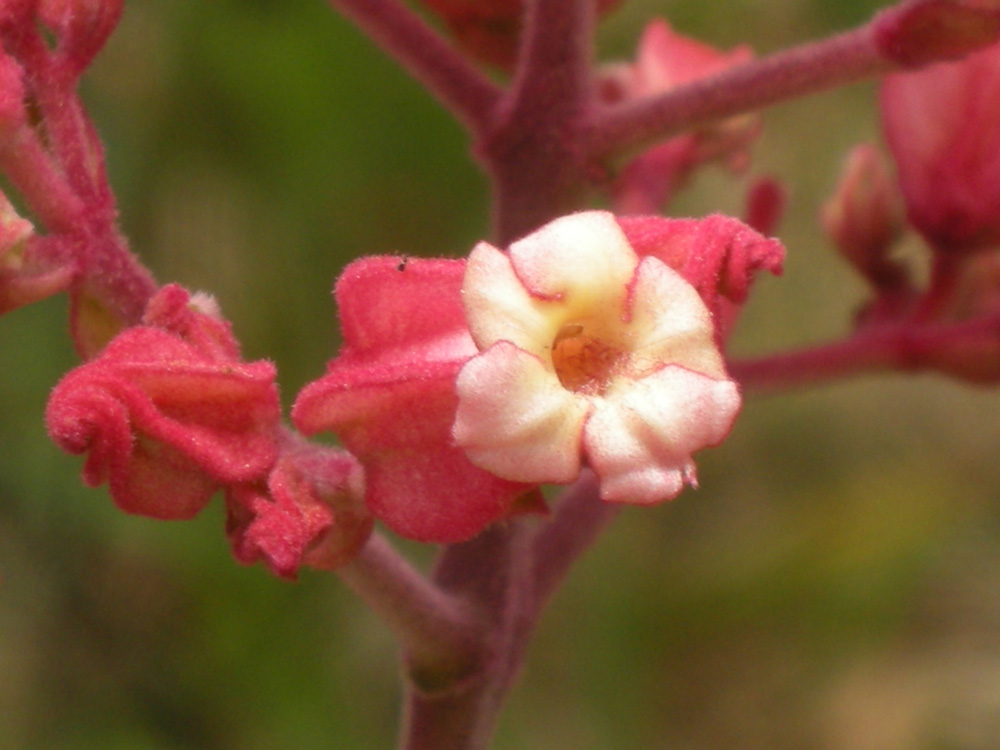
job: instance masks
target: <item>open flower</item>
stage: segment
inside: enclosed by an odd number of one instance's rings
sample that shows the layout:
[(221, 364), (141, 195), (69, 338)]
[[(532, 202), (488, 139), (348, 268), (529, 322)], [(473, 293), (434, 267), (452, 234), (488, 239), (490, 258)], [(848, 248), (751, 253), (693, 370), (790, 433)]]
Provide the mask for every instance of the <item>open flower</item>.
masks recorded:
[(671, 497), (696, 479), (690, 453), (723, 439), (741, 405), (738, 389), (725, 372), (718, 347), (759, 270), (779, 271), (783, 249), (735, 219), (719, 216), (693, 221), (634, 216), (619, 220), (605, 212), (586, 212), (559, 219), (511, 246), (509, 256), (486, 244), (477, 245), (468, 261), (371, 257), (350, 264), (335, 286), (345, 345), (324, 376), (304, 388), (293, 408), (293, 421), (304, 434), (332, 430), (365, 467), (366, 503), (373, 515), (404, 536), (422, 541), (453, 542), (470, 538), (495, 520), (544, 508), (537, 484), (573, 481), (585, 460), (601, 475), (604, 498), (646, 503)]
[(470, 255), (462, 289), (470, 333), (480, 352), (463, 367), (457, 379), (458, 406), (452, 435), (474, 464), (508, 480), (530, 483), (574, 481), (585, 461), (598, 474), (603, 499), (648, 504), (677, 496), (685, 483), (696, 484), (692, 452), (718, 443), (727, 435), (741, 404), (738, 387), (726, 374), (711, 313), (693, 285), (656, 256), (639, 257), (612, 214), (591, 211), (559, 219), (512, 245), (507, 254), (483, 242)]

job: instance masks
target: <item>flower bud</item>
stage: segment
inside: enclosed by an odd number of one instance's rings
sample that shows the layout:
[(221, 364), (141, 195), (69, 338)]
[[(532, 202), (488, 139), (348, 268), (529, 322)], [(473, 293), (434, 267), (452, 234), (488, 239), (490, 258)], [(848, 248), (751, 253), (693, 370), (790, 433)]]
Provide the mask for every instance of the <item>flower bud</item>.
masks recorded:
[(1000, 245), (1000, 43), (958, 62), (938, 64), (917, 72), (889, 75), (881, 87), (881, 112), (886, 139), (895, 160), (909, 219), (937, 252), (951, 254), (969, 252)]
[(904, 225), (903, 205), (899, 190), (879, 152), (871, 145), (859, 145), (851, 151), (835, 193), (822, 209), (821, 220), (825, 230), (834, 242), (841, 255), (877, 289), (886, 290), (896, 288), (903, 282), (903, 269), (888, 256), (902, 233)]

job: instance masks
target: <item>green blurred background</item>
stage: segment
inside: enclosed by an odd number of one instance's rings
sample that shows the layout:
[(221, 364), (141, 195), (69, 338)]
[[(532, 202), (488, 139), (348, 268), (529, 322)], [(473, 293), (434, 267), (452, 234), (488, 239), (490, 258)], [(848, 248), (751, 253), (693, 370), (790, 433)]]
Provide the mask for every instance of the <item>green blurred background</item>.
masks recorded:
[[(1000, 463), (1000, 397), (930, 376), (886, 376), (749, 402), (729, 441), (699, 458), (702, 487), (661, 508), (629, 510), (576, 570), (546, 617), (500, 731), (497, 748), (968, 750), (1000, 747)], [(337, 334), (329, 287), (347, 260), (365, 252), (460, 256), (487, 231), (488, 193), (462, 132), (431, 99), (320, 0), (130, 0), (119, 31), (87, 79), (84, 94), (105, 139), (126, 233), (160, 279), (215, 292), (250, 357), (276, 360), (286, 404), (335, 351)], [(390, 748), (394, 742), (398, 693), (395, 646), (379, 622), (331, 575), (306, 571), (295, 585), (231, 562), (218, 503), (192, 523), (160, 523), (116, 513), (104, 490), (86, 490), (77, 479), (82, 462), (47, 443), (41, 418), (48, 390), (75, 361), (66, 332), (65, 301), (55, 298), (0, 319), (0, 578), (0, 748)], [(850, 144), (878, 137), (872, 85), (864, 84), (769, 110), (752, 171), (786, 179), (792, 199), (780, 235), (790, 249), (786, 275), (761, 282), (733, 345), (738, 355), (768, 351), (842, 335), (865, 290), (833, 256), (814, 220)], [(599, 52), (606, 60), (629, 57), (644, 21), (656, 14), (722, 48), (749, 40), (760, 54), (859, 23), (883, 4), (874, 0), (628, 0), (601, 28)], [(708, 169), (676, 206), (678, 213), (740, 212), (745, 184)], [(425, 562), (431, 550), (407, 548)]]

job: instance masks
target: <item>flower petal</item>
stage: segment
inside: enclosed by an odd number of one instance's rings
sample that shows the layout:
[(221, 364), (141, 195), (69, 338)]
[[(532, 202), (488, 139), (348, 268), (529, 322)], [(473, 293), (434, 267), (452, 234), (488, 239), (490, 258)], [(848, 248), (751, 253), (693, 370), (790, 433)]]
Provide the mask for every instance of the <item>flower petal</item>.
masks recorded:
[(503, 340), (464, 365), (457, 382), (459, 402), (452, 434), (474, 464), (506, 479), (530, 483), (550, 482), (563, 483), (573, 481), (580, 471), (580, 445), (583, 422), (590, 409), (588, 400), (563, 388), (554, 374), (536, 357)]
[(712, 377), (724, 377), (725, 373), (721, 355), (714, 341), (714, 329), (710, 313), (695, 289), (675, 271), (654, 257), (645, 257), (640, 264), (629, 302), (631, 315), (629, 330), (633, 333), (634, 356), (642, 360), (673, 363)]
[(694, 483), (694, 465), (690, 457), (694, 451), (719, 443), (728, 433), (740, 407), (740, 396), (735, 382), (708, 377), (680, 367), (669, 366), (599, 403), (585, 425), (584, 448), (590, 465), (600, 478), (602, 498), (609, 501), (648, 504), (670, 499), (680, 492), (685, 482)]
[(532, 295), (548, 299), (558, 299), (565, 307), (566, 318), (589, 315), (594, 309), (613, 310), (621, 308), (625, 288), (633, 275), (639, 259), (611, 212), (589, 211), (558, 218), (510, 246), (509, 254), (517, 276)]
[(517, 276), (508, 256), (487, 243), (479, 243), (473, 250), (469, 258), (462, 287), (463, 301), (470, 331), (477, 346), (483, 351), (502, 339), (511, 342), (519, 348), (540, 355), (542, 347), (551, 343), (558, 331), (559, 321), (554, 317), (551, 302), (533, 297)]

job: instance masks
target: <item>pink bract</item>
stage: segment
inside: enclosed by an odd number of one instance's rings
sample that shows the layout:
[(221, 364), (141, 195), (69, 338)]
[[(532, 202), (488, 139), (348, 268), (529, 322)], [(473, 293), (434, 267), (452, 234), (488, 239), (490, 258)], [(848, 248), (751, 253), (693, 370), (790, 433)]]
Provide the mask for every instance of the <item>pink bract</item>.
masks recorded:
[(277, 456), (276, 436), (280, 417), (274, 366), (267, 362), (244, 363), (234, 356), (236, 346), (225, 322), (189, 308), (187, 292), (172, 285), (151, 300), (150, 309), (171, 313), (160, 328), (157, 314), (147, 318), (147, 325), (133, 327), (118, 335), (96, 358), (72, 371), (53, 389), (45, 416), (51, 438), (68, 452), (88, 455), (82, 476), (91, 487), (108, 481), (115, 504), (127, 512), (162, 519), (192, 518), (205, 506), (214, 492), (227, 484), (257, 481), (266, 477)]
[(518, 502), (531, 486), (503, 480), (473, 465), (449, 435), (457, 406), (455, 379), (461, 366), (477, 352), (466, 325), (461, 300), (461, 286), (465, 265), (463, 261), (372, 257), (348, 265), (335, 288), (345, 345), (337, 358), (329, 363), (327, 374), (301, 391), (293, 409), (293, 421), (304, 434), (333, 431), (365, 467), (366, 501), (371, 513), (404, 537), (429, 542), (453, 542), (471, 538), (489, 524), (524, 507), (538, 507), (541, 501), (535, 494)]
[(262, 559), (277, 576), (294, 579), (301, 565), (324, 569), (334, 569), (352, 560), (365, 544), (372, 530), (373, 518), (364, 506), (362, 469), (356, 460), (345, 452), (309, 444), (288, 434), (283, 441), (281, 454), (267, 479), (266, 486), (239, 484), (227, 491), (227, 530), (235, 557), (246, 565)]

